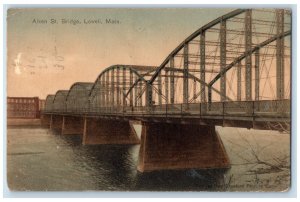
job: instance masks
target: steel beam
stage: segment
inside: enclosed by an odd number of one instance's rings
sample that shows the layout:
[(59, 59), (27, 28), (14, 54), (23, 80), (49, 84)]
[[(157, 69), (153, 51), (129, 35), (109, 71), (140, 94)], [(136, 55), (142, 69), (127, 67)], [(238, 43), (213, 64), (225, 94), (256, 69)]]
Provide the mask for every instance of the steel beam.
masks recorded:
[(146, 94), (145, 98), (146, 106), (148, 107), (152, 106), (153, 102), (152, 101), (152, 92), (153, 94), (152, 89), (152, 85), (148, 83), (146, 83)]
[(122, 105), (125, 106), (126, 106), (126, 98), (124, 94), (126, 91), (126, 69), (123, 65), (123, 85), (122, 100)]
[(208, 86), (208, 110), (211, 110), (212, 96), (212, 90), (211, 86)]
[[(201, 79), (204, 83), (205, 81), (205, 50), (205, 32), (203, 32), (200, 36), (200, 81)], [(205, 85), (201, 83), (200, 85), (201, 97), (201, 102), (204, 103), (206, 102), (206, 98)]]
[(198, 98), (196, 90), (197, 86), (197, 82), (194, 78), (193, 83), (193, 99), (196, 104), (197, 96)]
[(142, 106), (142, 83), (141, 80), (138, 84), (138, 106)]
[[(226, 68), (226, 22), (224, 19), (220, 24), (220, 67), (221, 71)], [(221, 97), (221, 101), (225, 101), (226, 99), (226, 74), (225, 74), (221, 76), (220, 81), (220, 87)]]
[[(138, 85), (135, 85), (134, 88), (134, 106), (137, 106), (138, 94)], [(134, 77), (135, 77), (134, 81), (135, 79), (135, 83), (138, 79), (139, 78), (135, 75)]]
[(103, 75), (101, 78), (101, 85), (100, 89), (101, 95), (100, 107), (103, 107), (105, 104), (105, 90), (104, 92), (105, 86), (105, 78)]
[(237, 100), (240, 101), (241, 101), (241, 62), (238, 62), (237, 67)]
[(166, 104), (169, 104), (169, 73), (170, 73), (166, 68), (164, 72), (165, 72), (165, 87), (164, 85), (165, 89), (165, 94), (166, 102), (165, 100)]
[(106, 85), (105, 89), (106, 99), (106, 107), (110, 106), (110, 90), (109, 87), (110, 83), (109, 79), (110, 81), (109, 72), (104, 73), (106, 74)]
[[(278, 100), (284, 99), (284, 38), (278, 38), (276, 41), (276, 90), (276, 96)], [(279, 9), (277, 10), (276, 11), (276, 19), (277, 31), (277, 35), (281, 35), (284, 31), (284, 11), (283, 9)]]
[(189, 49), (188, 44), (185, 44), (184, 47), (184, 68), (183, 66), (184, 70), (183, 75), (184, 76), (183, 81), (183, 102), (185, 106), (185, 108), (188, 108), (189, 94), (189, 85), (188, 87), (189, 83), (188, 80), (189, 66), (188, 61), (189, 63), (188, 59), (189, 61), (188, 53), (189, 55)]
[(162, 103), (162, 85), (161, 72), (159, 72), (157, 81), (158, 83), (158, 104), (161, 105)]
[(111, 82), (110, 80), (111, 84), (111, 101), (110, 105), (113, 106), (114, 106), (115, 102), (115, 80), (114, 69), (112, 69), (111, 72)]
[[(175, 73), (174, 71), (170, 71), (170, 103), (173, 104), (174, 104), (175, 100), (175, 76), (174, 78)], [(170, 59), (170, 69), (174, 69), (174, 57), (173, 57), (171, 58)]]
[(259, 76), (260, 57), (259, 48), (255, 53), (255, 100), (257, 100), (258, 102), (259, 98), (259, 83), (260, 79)]
[[(245, 73), (245, 89), (246, 99), (247, 101), (252, 100), (252, 55), (250, 54), (248, 54), (245, 59), (246, 66)], [(252, 12), (251, 10), (247, 10), (245, 13), (245, 52), (247, 53), (251, 51), (252, 47)]]
[(116, 68), (116, 92), (117, 90), (116, 95), (116, 106), (120, 106), (120, 68), (118, 65)]
[[(130, 68), (130, 73), (129, 78), (130, 76), (130, 80), (129, 83), (130, 81), (130, 86), (134, 85), (133, 84), (133, 73), (131, 69)], [(133, 104), (133, 90), (130, 91), (130, 97), (129, 95), (130, 99), (130, 105), (132, 108)]]

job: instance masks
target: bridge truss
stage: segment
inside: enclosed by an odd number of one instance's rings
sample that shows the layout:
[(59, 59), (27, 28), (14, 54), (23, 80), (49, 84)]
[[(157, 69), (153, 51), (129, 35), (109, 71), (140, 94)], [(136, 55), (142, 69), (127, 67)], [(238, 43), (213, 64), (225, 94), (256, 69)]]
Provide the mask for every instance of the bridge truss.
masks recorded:
[(291, 52), (291, 14), (289, 10), (281, 9), (237, 9), (214, 20), (195, 31), (174, 49), (158, 67), (150, 66), (126, 65), (114, 65), (107, 68), (101, 73), (93, 84), (74, 84), (69, 91), (58, 91), (55, 96), (48, 96), (46, 103), (46, 112), (82, 113), (103, 115), (108, 114), (127, 115), (171, 116), (222, 117), (256, 117), (265, 120), (270, 117), (290, 122)]

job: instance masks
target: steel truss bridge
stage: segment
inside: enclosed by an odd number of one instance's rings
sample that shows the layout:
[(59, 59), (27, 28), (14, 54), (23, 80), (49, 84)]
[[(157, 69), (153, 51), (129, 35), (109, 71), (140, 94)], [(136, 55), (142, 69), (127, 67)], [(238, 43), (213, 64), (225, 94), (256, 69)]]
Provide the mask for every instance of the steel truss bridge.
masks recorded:
[(80, 82), (73, 84), (69, 90), (60, 90), (54, 95), (48, 95), (44, 113), (65, 114), (116, 117), (116, 118), (125, 117), (131, 119), (159, 118), (164, 120), (181, 119), (202, 120), (223, 120), (219, 123), (224, 125), (224, 121), (239, 120), (268, 123), (275, 122), (290, 123), (291, 49), (291, 14), (289, 10), (279, 9), (237, 9), (210, 22), (197, 30), (185, 39), (173, 50), (159, 66), (115, 65), (108, 67), (99, 75), (94, 83), (84, 83)]
[[(291, 11), (283, 9), (238, 9), (220, 17), (201, 27), (185, 39), (171, 52), (159, 66), (124, 65), (120, 64), (110, 66), (100, 73), (95, 82), (88, 83), (84, 82), (74, 83), (69, 90), (58, 90), (55, 95), (47, 95), (45, 109), (42, 113), (42, 122), (54, 129), (60, 129), (62, 134), (83, 134), (83, 144), (135, 144), (140, 143), (138, 170), (142, 172), (165, 169), (210, 168), (225, 168), (230, 167), (230, 162), (223, 145), (215, 129), (215, 125), (238, 127), (290, 131), (291, 61)], [(142, 132), (140, 140), (132, 129), (130, 121), (139, 121), (142, 125)]]

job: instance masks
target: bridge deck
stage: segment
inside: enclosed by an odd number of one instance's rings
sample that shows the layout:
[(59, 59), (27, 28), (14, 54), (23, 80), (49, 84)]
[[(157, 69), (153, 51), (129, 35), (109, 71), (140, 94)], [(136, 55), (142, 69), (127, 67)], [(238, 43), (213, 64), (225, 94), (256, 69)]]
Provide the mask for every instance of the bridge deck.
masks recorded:
[(187, 106), (183, 104), (175, 104), (147, 107), (112, 107), (90, 108), (88, 111), (74, 110), (43, 111), (43, 114), (50, 114), (70, 116), (99, 117), (103, 118), (116, 119), (141, 120), (142, 121), (167, 122), (198, 123), (220, 125), (239, 126), (243, 122), (248, 122), (252, 124), (255, 122), (265, 123), (274, 122), (283, 122), (290, 123), (290, 100), (264, 101), (252, 101), (226, 102), (206, 103), (202, 104), (198, 103), (190, 104)]

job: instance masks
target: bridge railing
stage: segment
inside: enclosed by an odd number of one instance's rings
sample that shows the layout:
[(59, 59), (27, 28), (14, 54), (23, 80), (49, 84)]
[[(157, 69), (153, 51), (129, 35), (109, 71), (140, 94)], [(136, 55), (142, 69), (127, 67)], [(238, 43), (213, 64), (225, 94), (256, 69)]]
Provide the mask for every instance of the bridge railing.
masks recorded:
[(274, 113), (283, 114), (290, 113), (290, 108), (291, 108), (290, 104), (290, 100), (276, 100), (272, 101), (259, 101), (254, 103), (255, 106), (254, 111), (255, 109), (255, 113)]
[(194, 116), (201, 117), (244, 117), (265, 117), (263, 116), (272, 117), (270, 116), (279, 117), (290, 117), (290, 100), (286, 99), (287, 100), (272, 100), (250, 101), (221, 102), (203, 103), (175, 104), (154, 105), (150, 107), (140, 106), (120, 106), (102, 107), (92, 106), (81, 108), (71, 108), (67, 109), (65, 108), (48, 110), (44, 110), (43, 113), (77, 114), (98, 115), (106, 115), (129, 116), (154, 116), (176, 117), (180, 116), (183, 117), (187, 116), (196, 117)]

